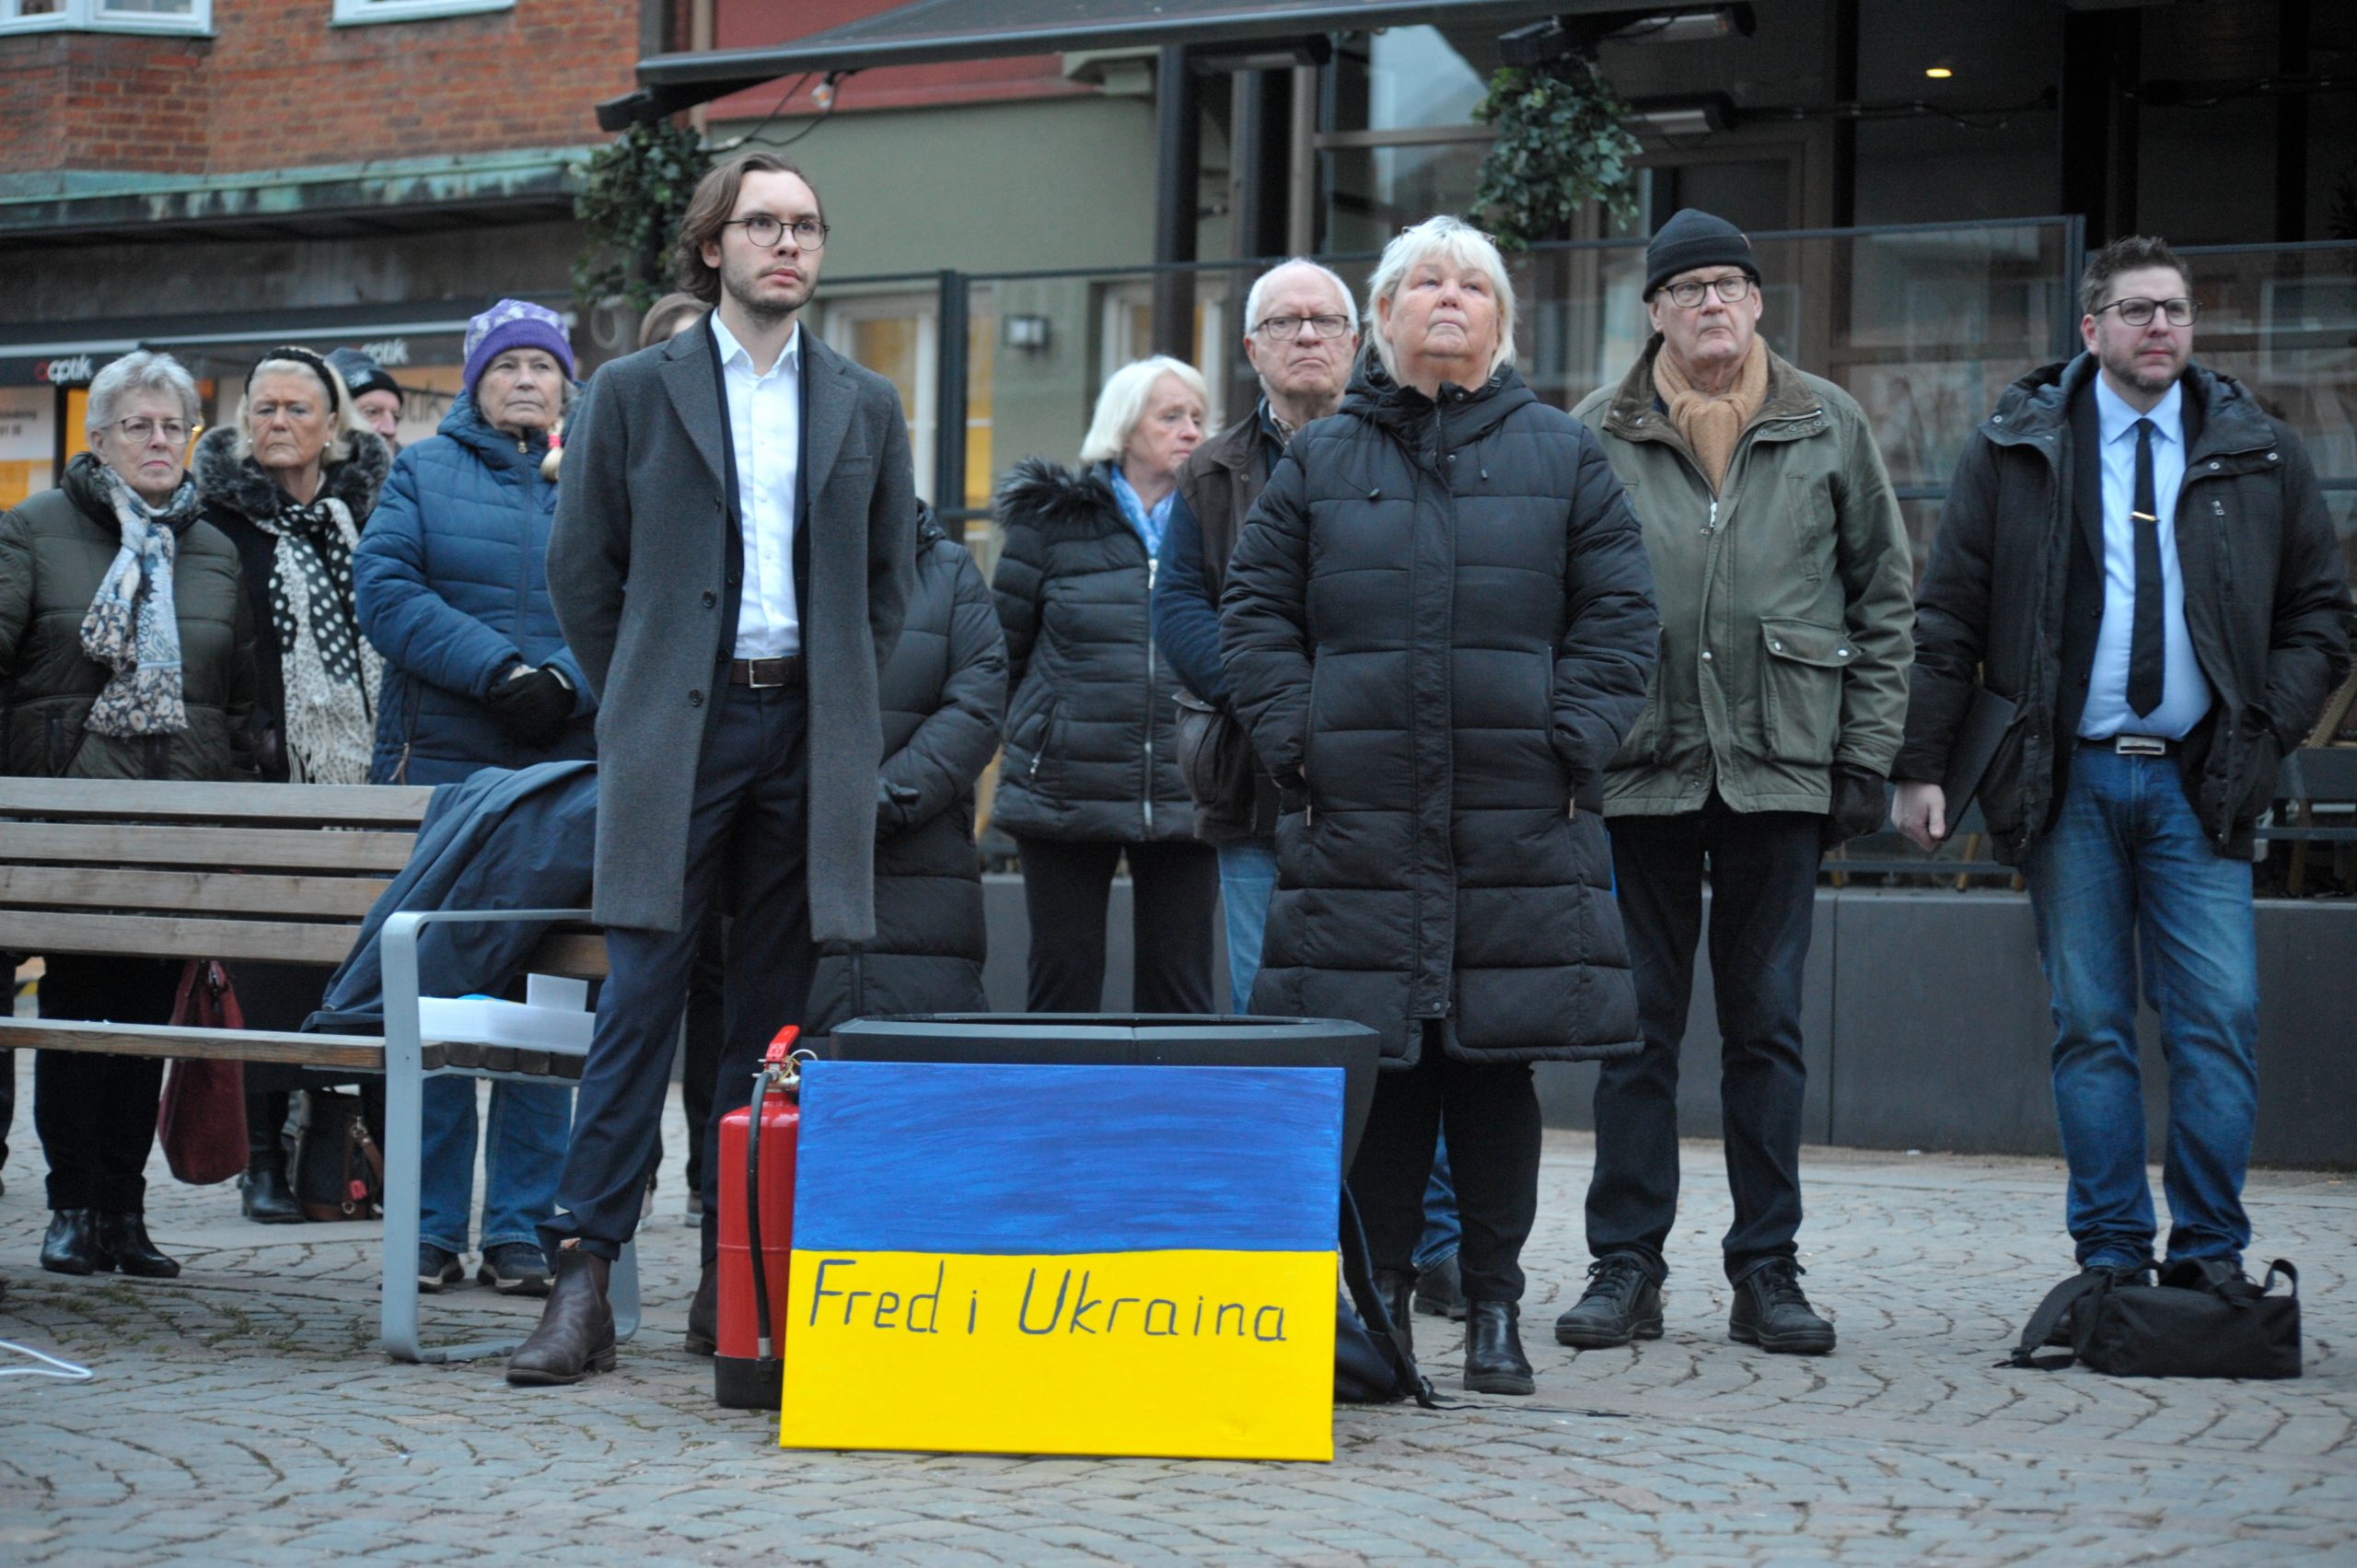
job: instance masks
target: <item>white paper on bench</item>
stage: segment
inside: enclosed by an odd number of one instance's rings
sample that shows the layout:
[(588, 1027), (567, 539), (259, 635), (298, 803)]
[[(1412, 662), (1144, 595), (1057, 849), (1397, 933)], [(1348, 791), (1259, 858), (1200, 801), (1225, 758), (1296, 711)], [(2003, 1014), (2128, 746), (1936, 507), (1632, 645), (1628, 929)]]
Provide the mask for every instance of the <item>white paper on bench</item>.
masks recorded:
[(596, 1016), (586, 1008), (586, 981), (534, 974), (528, 977), (528, 1002), (520, 1004), (482, 996), (419, 999), (421, 1037), (428, 1040), (488, 1044), (579, 1054), (587, 1052)]

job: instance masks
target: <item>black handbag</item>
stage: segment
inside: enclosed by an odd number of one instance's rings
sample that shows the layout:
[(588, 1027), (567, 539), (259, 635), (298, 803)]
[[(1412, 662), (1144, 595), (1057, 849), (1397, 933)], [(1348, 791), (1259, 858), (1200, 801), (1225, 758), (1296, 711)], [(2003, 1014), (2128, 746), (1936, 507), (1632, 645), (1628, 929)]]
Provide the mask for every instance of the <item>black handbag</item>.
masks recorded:
[(383, 1159), (377, 1140), (372, 1136), (360, 1097), (314, 1089), (305, 1091), (306, 1114), (296, 1138), (291, 1174), (295, 1193), (308, 1218), (314, 1221), (372, 1220), (381, 1218), (384, 1188)]
[(1216, 821), (1233, 821), (1249, 829), (1255, 804), (1255, 763), (1249, 738), (1240, 724), (1227, 713), (1182, 689), (1176, 692), (1175, 752), (1181, 777), (1199, 809)]
[[(2286, 1260), (2276, 1260), (2261, 1283), (2220, 1265), (2184, 1261), (2163, 1270), (2157, 1284), (2122, 1283), (2106, 1270), (2091, 1270), (2054, 1286), (2034, 1313), (2006, 1365), (2051, 1371), (2077, 1363), (2111, 1376), (2252, 1378), (2294, 1378), (2302, 1375), (2296, 1269)], [(2068, 1313), (2071, 1349), (2057, 1354), (2037, 1355)], [(2279, 1275), (2289, 1286), (2285, 1295), (2271, 1294)]]

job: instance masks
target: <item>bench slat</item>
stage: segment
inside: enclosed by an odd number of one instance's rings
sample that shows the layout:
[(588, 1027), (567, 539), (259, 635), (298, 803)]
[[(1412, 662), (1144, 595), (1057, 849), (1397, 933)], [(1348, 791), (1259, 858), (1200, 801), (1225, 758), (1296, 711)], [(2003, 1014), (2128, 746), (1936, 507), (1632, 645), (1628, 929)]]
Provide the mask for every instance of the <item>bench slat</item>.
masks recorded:
[(0, 950), (26, 953), (63, 953), (275, 961), (333, 967), (349, 953), (360, 929), (356, 923), (314, 924), (269, 921), (213, 920), (182, 916), (79, 914), (0, 910)]
[(87, 863), (105, 868), (173, 865), (397, 874), (405, 864), (414, 842), (413, 832), (192, 827), (143, 827), (10, 822), (0, 824), (0, 855), (12, 862)]
[(300, 917), (308, 915), (359, 922), (389, 883), (389, 879), (337, 876), (307, 877), (289, 875), (15, 865), (0, 864), (0, 904), (135, 911), (233, 912)]
[(380, 1037), (326, 1035), (256, 1030), (232, 1032), (189, 1028), (64, 1020), (0, 1018), (0, 1049), (49, 1049), (147, 1057), (167, 1057), (192, 1060), (229, 1060), (382, 1072), (384, 1045)]
[(0, 782), (0, 813), (140, 821), (215, 819), (240, 823), (275, 821), (414, 828), (424, 815), (432, 792), (427, 786), (295, 784), (168, 781), (113, 781), (11, 779)]
[(604, 979), (610, 971), (603, 935), (576, 927), (558, 927), (543, 938), (525, 964), (526, 971), (575, 979)]

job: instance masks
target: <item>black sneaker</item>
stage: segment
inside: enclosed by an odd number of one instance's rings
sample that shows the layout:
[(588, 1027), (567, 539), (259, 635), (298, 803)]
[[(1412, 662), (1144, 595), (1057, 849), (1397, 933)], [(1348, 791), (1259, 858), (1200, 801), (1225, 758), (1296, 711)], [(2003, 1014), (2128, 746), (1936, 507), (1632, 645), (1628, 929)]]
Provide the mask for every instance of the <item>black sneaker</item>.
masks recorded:
[(438, 1294), (447, 1287), (463, 1283), (465, 1277), (464, 1267), (459, 1255), (427, 1242), (419, 1246), (418, 1285), (421, 1293)]
[(501, 1295), (543, 1297), (549, 1295), (551, 1283), (545, 1254), (538, 1245), (527, 1242), (513, 1242), (486, 1246), (477, 1275), (479, 1283), (492, 1286)]
[(1457, 1256), (1452, 1253), (1418, 1272), (1413, 1301), (1413, 1310), (1423, 1315), (1438, 1316), (1459, 1321), (1466, 1319), (1468, 1308), (1462, 1292)]
[(1582, 1349), (1611, 1348), (1629, 1344), (1632, 1339), (1660, 1339), (1663, 1334), (1662, 1294), (1658, 1283), (1637, 1255), (1616, 1251), (1591, 1264), (1587, 1272), (1590, 1282), (1578, 1303), (1557, 1318), (1554, 1334), (1560, 1343)]
[(1823, 1354), (1832, 1351), (1837, 1341), (1832, 1324), (1813, 1311), (1797, 1278), (1804, 1272), (1789, 1260), (1778, 1259), (1758, 1268), (1736, 1283), (1729, 1325), (1729, 1337), (1736, 1342), (1754, 1344), (1773, 1353)]

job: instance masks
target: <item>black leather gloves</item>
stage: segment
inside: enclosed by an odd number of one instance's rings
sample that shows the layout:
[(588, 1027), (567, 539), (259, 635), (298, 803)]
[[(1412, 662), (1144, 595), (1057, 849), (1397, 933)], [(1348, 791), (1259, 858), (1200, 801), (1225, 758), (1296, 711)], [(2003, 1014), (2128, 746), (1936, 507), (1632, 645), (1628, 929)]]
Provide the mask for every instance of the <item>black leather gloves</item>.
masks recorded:
[(1828, 849), (1876, 830), (1884, 825), (1887, 814), (1885, 779), (1878, 773), (1853, 765), (1836, 763), (1831, 770), (1831, 802), (1821, 834), (1822, 845)]
[(485, 700), (493, 717), (512, 738), (526, 746), (546, 747), (560, 738), (575, 706), (575, 694), (549, 668), (516, 672), (493, 687)]

